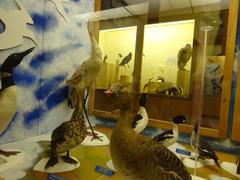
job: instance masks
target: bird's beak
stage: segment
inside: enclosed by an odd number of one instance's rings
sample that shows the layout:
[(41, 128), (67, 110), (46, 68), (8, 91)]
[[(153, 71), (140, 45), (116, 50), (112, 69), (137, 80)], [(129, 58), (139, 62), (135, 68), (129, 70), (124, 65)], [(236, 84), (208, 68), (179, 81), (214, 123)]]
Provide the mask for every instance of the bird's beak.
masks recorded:
[(19, 53), (19, 55), (23, 58), (35, 49), (35, 47), (31, 47), (33, 48), (30, 48), (25, 51)]

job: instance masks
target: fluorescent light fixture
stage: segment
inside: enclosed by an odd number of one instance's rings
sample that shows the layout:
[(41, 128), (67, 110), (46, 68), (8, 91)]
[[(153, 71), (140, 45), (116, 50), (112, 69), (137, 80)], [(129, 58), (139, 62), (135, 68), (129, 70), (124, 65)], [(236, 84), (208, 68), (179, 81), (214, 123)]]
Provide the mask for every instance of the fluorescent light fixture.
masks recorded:
[(171, 25), (182, 24), (193, 23), (196, 21), (194, 19), (190, 20), (178, 21), (168, 22), (153, 24), (148, 24), (144, 26), (147, 27), (150, 28), (148, 27), (153, 27), (166, 26)]
[(112, 29), (100, 30), (100, 32), (111, 32), (116, 31), (129, 30), (133, 30), (137, 29), (137, 26), (131, 26), (129, 27), (116, 28)]

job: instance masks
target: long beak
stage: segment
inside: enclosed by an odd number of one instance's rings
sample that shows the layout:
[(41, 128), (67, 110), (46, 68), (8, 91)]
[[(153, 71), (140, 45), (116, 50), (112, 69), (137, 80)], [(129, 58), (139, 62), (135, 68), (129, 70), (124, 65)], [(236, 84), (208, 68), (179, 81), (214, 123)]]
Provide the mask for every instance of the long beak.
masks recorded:
[(30, 48), (25, 51), (18, 53), (22, 58), (23, 58), (35, 49), (35, 47), (31, 47), (33, 48)]

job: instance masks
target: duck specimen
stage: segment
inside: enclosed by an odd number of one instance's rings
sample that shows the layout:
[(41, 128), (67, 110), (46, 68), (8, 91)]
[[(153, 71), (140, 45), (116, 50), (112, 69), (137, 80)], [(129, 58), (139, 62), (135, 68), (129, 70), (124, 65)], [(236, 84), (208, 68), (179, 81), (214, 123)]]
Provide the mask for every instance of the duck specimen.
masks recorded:
[(132, 58), (132, 54), (130, 51), (129, 54), (123, 58), (120, 64), (118, 65), (120, 66), (124, 66), (124, 68), (126, 64), (129, 66), (128, 64)]
[[(199, 138), (198, 149), (198, 158), (205, 159), (213, 159), (216, 165), (221, 168), (221, 167), (218, 161), (219, 160), (215, 152), (209, 143)], [(196, 122), (194, 126), (193, 132), (192, 132), (190, 140), (190, 144), (194, 151), (196, 152), (197, 140), (198, 126), (198, 122)]]
[(58, 154), (61, 153), (67, 152), (67, 156), (61, 156), (64, 162), (72, 164), (76, 164), (77, 162), (76, 160), (72, 159), (69, 155), (69, 150), (81, 144), (87, 135), (87, 128), (85, 125), (82, 103), (80, 103), (80, 96), (82, 95), (78, 94), (82, 92), (77, 89), (78, 88), (73, 88), (71, 92), (72, 93), (72, 97), (74, 97), (75, 101), (72, 101), (72, 106), (75, 108), (71, 118), (70, 121), (68, 121), (64, 122), (53, 131), (51, 137), (51, 142), (50, 146), (51, 148), (50, 153), (50, 157), (48, 161), (45, 166), (45, 170), (46, 169), (55, 165), (58, 161)]
[[(93, 139), (97, 139), (101, 140), (94, 131), (88, 117), (88, 115), (86, 107), (86, 103), (92, 84), (94, 83), (99, 72), (102, 64), (102, 53), (96, 40), (94, 34), (94, 23), (93, 18), (89, 18), (88, 23), (88, 30), (91, 42), (91, 49), (92, 49), (90, 58), (85, 61), (78, 68), (71, 78), (67, 80), (67, 84), (69, 87), (69, 91), (70, 95), (75, 86), (76, 87), (81, 91), (84, 93), (80, 93), (83, 95), (81, 102), (82, 100), (83, 105), (83, 109), (92, 132), (93, 138)], [(72, 97), (68, 97), (69, 104), (71, 104), (72, 99), (70, 98)], [(85, 96), (85, 92), (86, 90), (86, 94)]]
[(157, 141), (166, 147), (168, 147), (172, 145), (177, 142), (179, 134), (178, 124), (184, 123), (186, 120), (185, 116), (181, 115), (177, 116), (176, 116), (172, 119), (173, 125), (173, 129), (171, 130), (164, 131), (164, 132), (154, 137), (153, 139)]
[(191, 57), (192, 53), (192, 49), (190, 44), (186, 44), (185, 47), (181, 48), (178, 53), (178, 66), (179, 70), (186, 70), (185, 67), (187, 63)]
[(132, 107), (131, 105), (132, 99), (127, 87), (125, 86), (120, 86), (117, 94), (113, 95), (109, 97), (112, 102), (120, 107), (120, 116), (114, 129), (111, 136), (110, 145), (110, 151), (113, 163), (114, 166), (119, 174), (125, 179), (133, 179), (144, 180), (148, 179), (155, 180), (188, 180), (192, 178), (181, 161), (177, 156), (165, 147), (154, 140), (148, 137), (139, 134), (135, 132), (132, 128)]

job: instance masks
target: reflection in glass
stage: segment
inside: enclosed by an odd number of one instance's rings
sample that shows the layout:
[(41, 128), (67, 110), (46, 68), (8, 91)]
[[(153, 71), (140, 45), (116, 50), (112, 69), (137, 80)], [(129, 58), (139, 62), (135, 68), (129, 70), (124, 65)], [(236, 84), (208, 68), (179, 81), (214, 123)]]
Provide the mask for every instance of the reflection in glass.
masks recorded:
[(103, 54), (104, 60), (102, 67), (97, 79), (97, 83), (96, 87), (100, 89), (105, 89), (109, 87), (113, 83), (118, 82), (122, 82), (131, 84), (132, 80), (132, 74), (134, 66), (135, 49), (136, 37), (136, 27), (132, 25), (132, 27), (103, 30), (99, 31), (99, 44)]
[(184, 21), (180, 21), (145, 25), (144, 36), (144, 44), (143, 57), (142, 68), (141, 89), (149, 93), (163, 94), (167, 95), (188, 96), (189, 94), (190, 75), (191, 67), (192, 46), (193, 42), (194, 28), (195, 20), (186, 20)]

